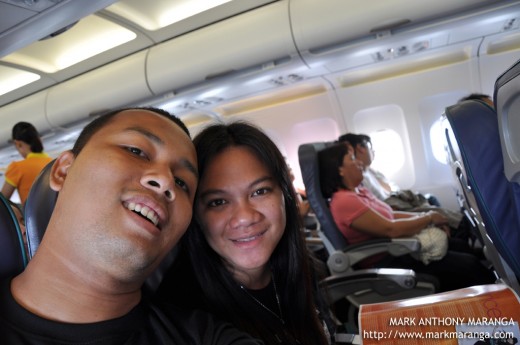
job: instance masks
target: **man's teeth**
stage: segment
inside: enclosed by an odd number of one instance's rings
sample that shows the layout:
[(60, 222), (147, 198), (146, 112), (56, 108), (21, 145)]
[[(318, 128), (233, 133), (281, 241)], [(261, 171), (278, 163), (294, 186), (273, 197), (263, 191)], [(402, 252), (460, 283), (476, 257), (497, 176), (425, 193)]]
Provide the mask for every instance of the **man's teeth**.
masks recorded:
[(127, 208), (132, 211), (139, 213), (148, 219), (156, 226), (158, 225), (159, 219), (158, 215), (152, 210), (149, 207), (138, 204), (132, 202), (128, 204)]

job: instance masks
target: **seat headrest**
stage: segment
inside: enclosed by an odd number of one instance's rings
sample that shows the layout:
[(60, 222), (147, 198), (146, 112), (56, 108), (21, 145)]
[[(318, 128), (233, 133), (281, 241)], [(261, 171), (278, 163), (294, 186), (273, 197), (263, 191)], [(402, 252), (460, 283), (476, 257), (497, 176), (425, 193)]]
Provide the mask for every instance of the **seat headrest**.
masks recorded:
[(24, 245), (23, 236), (17, 219), (9, 203), (1, 193), (0, 195), (0, 278), (3, 278), (13, 276), (23, 271), (27, 263), (27, 258)]
[(50, 188), (50, 172), (55, 159), (46, 165), (35, 180), (32, 186), (25, 204), (24, 212), (29, 255), (29, 259), (33, 257), (40, 243), (48, 224), (53, 211), (58, 193)]
[(333, 144), (332, 142), (317, 142), (315, 143), (308, 143), (300, 145), (298, 150), (299, 162), (303, 180), (306, 190), (307, 197), (311, 207), (315, 214), (321, 226), (322, 231), (336, 250), (343, 250), (348, 244), (346, 239), (341, 233), (337, 227), (329, 208), (327, 201), (323, 196), (320, 183), (320, 174), (318, 152)]

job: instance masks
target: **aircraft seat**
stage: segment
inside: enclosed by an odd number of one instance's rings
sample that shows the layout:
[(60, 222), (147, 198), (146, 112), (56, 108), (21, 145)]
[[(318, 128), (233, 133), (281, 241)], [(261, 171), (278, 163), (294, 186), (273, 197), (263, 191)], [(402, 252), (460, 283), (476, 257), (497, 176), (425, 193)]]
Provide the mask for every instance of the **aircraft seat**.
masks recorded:
[(22, 233), (16, 217), (8, 200), (0, 193), (0, 278), (2, 278), (18, 274), (24, 269), (27, 263), (27, 258), (24, 245)]
[(24, 207), (24, 215), (27, 233), (27, 237), (29, 260), (33, 257), (42, 239), (51, 215), (53, 211), (57, 196), (57, 193), (49, 187), (49, 181), (51, 169), (54, 163), (54, 159), (44, 167), (33, 183)]
[(519, 112), (520, 106), (520, 60), (519, 60), (499, 76), (495, 84), (494, 97), (495, 108), (498, 116), (498, 124), (505, 174), (508, 180), (513, 182), (520, 183), (520, 116)]
[(389, 268), (375, 269), (354, 269), (354, 265), (364, 259), (379, 253), (386, 252), (396, 256), (418, 251), (421, 245), (415, 238), (393, 239), (379, 239), (358, 244), (350, 245), (337, 227), (328, 206), (327, 200), (323, 196), (321, 191), (319, 173), (318, 152), (333, 144), (332, 142), (314, 142), (300, 145), (298, 152), (300, 166), (308, 199), (319, 225), (317, 231), (328, 254), (327, 263), (330, 272), (330, 276), (323, 280), (321, 284), (326, 291), (331, 305), (341, 300), (347, 299), (349, 305), (347, 318), (342, 320), (349, 324), (355, 323), (357, 317), (354, 313), (361, 304), (372, 303), (423, 296), (435, 293), (437, 286), (437, 282), (435, 278), (424, 277), (420, 279), (413, 270), (408, 270)]
[(484, 102), (475, 100), (461, 102), (446, 108), (442, 118), (442, 122), (446, 138), (449, 160), (455, 177), (464, 196), (465, 213), (470, 216), (479, 229), (483, 242), (485, 254), (492, 264), (501, 281), (519, 293), (520, 261), (520, 221), (519, 217), (520, 187), (517, 183), (508, 181), (504, 173), (504, 166), (499, 135), (497, 115), (494, 109)]
[(403, 238), (395, 239), (383, 238), (352, 245), (348, 243), (346, 239), (337, 227), (329, 208), (327, 200), (323, 197), (320, 184), (318, 156), (318, 152), (333, 144), (333, 142), (304, 143), (298, 149), (300, 167), (309, 202), (317, 218), (320, 225), (320, 229), (319, 234), (323, 241), (329, 255), (327, 265), (332, 274), (341, 274), (345, 272), (352, 271), (354, 265), (362, 260), (379, 253), (387, 252), (395, 256), (416, 252), (420, 250), (420, 242), (415, 238)]

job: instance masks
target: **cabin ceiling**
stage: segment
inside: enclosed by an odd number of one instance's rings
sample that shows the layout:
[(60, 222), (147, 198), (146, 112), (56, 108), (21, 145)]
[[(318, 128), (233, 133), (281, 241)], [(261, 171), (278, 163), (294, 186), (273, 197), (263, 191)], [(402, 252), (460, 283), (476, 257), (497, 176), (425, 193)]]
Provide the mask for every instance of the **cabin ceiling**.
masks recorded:
[[(0, 0), (0, 119), (6, 128), (0, 128), (0, 148), (7, 145), (6, 138), (15, 119), (29, 121), (37, 115), (49, 124), (36, 123), (47, 138), (56, 134), (68, 119), (56, 124), (47, 108), (39, 114), (26, 114), (22, 103), (41, 103), (48, 107), (53, 107), (53, 99), (47, 95), (37, 96), (44, 90), (61, 87), (60, 91), (79, 86), (71, 82), (81, 77), (88, 85), (90, 75), (97, 73), (95, 80), (105, 73), (109, 78), (114, 69), (132, 68), (134, 60), (143, 59), (147, 64), (134, 79), (143, 78), (143, 99), (139, 90), (128, 90), (129, 98), (135, 91), (135, 97), (126, 105), (143, 104), (168, 107), (186, 121), (196, 123), (222, 115), (210, 109), (242, 109), (242, 107), (228, 106), (224, 102), (235, 102), (244, 96), (294, 84), (320, 76), (386, 58), (373, 50), (363, 57), (351, 56), (345, 58), (348, 49), (338, 48), (351, 45), (357, 55), (361, 46), (413, 28), (483, 10), (520, 2), (500, 0), (373, 0), (87, 0)], [(168, 89), (168, 84), (148, 82), (152, 75), (161, 76), (162, 70), (154, 67), (153, 61), (158, 60), (167, 68), (168, 56), (159, 56), (162, 46), (173, 40), (181, 47), (191, 47), (181, 56), (203, 65), (228, 59), (221, 50), (234, 55), (242, 65), (237, 73), (216, 69), (201, 77), (202, 83), (192, 85), (187, 82)], [(272, 32), (259, 33), (254, 39), (243, 38), (251, 47), (260, 46), (258, 52), (247, 53), (252, 50), (240, 43), (238, 47), (219, 47), (219, 41), (231, 42), (254, 24), (252, 19), (256, 19), (260, 28), (273, 27)], [(74, 140), (74, 135), (82, 126), (71, 120), (67, 129), (55, 141), (56, 147)], [(275, 47), (283, 52), (263, 62), (261, 55), (263, 44), (278, 40)], [(216, 46), (205, 48), (196, 45), (212, 35)], [(103, 109), (82, 109), (90, 115)], [(81, 99), (76, 101), (85, 108), (91, 106)], [(212, 29), (215, 23), (220, 23), (218, 34)], [(18, 113), (4, 121), (6, 113)], [(226, 27), (227, 19), (236, 19), (236, 21)], [(75, 111), (72, 105), (61, 112)], [(274, 22), (261, 23), (263, 17)], [(255, 16), (243, 17), (254, 10)], [(227, 32), (231, 38), (221, 38)], [(242, 29), (233, 32), (237, 25)], [(196, 73), (196, 68), (186, 73)], [(340, 5), (343, 10), (334, 10)], [(518, 26), (518, 20), (511, 25)], [(227, 90), (219, 94), (217, 90)], [(9, 111), (1, 112), (9, 106)]]
[[(276, 1), (272, 0), (122, 0), (0, 0), (0, 107), (16, 100), (132, 54), (210, 24)], [(401, 26), (452, 15), (493, 3), (508, 2), (495, 0), (439, 0), (434, 2), (413, 0), (384, 0), (385, 5), (379, 0), (366, 1), (344, 0), (350, 11), (338, 11), (341, 20), (352, 25), (338, 36), (338, 41), (355, 39), (378, 32), (396, 29)], [(334, 6), (335, 1), (291, 0), (291, 5), (297, 14), (300, 4), (315, 3), (318, 12), (302, 15), (303, 20), (316, 23), (317, 28), (323, 26), (319, 18), (321, 9), (327, 10), (327, 6)], [(306, 37), (298, 37), (295, 31), (295, 37), (306, 50), (310, 36), (327, 34), (317, 30)], [(389, 8), (395, 9), (385, 16)], [(338, 33), (330, 32), (333, 37)]]

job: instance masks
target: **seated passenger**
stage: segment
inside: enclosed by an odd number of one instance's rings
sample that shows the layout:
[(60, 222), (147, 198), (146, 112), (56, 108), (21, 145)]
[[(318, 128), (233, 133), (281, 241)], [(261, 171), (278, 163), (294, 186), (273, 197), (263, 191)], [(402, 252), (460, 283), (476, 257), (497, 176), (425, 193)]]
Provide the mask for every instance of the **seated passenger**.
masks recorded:
[(426, 195), (408, 190), (401, 190), (398, 186), (393, 183), (389, 182), (383, 174), (371, 168), (374, 157), (371, 140), (369, 135), (348, 133), (339, 137), (338, 142), (348, 142), (354, 149), (355, 156), (363, 165), (363, 178), (362, 185), (370, 191), (375, 196), (389, 205), (395, 210), (401, 211), (422, 212), (426, 212), (430, 210), (434, 210), (443, 214), (447, 219), (453, 236), (468, 240), (471, 231), (464, 220), (462, 212), (441, 208), (439, 202), (434, 196)]
[[(285, 161), (275, 144), (260, 130), (248, 124), (239, 122), (228, 124), (217, 124), (204, 129), (194, 140), (198, 158), (200, 181), (194, 205), (194, 221), (181, 242), (181, 257), (164, 279), (158, 293), (162, 300), (169, 299), (183, 306), (205, 308), (268, 344), (322, 345), (330, 343), (329, 328), (324, 325), (324, 321), (329, 319), (328, 310), (320, 297), (312, 261), (304, 241), (295, 193)], [(191, 285), (179, 284), (178, 276), (192, 277)], [(183, 262), (189, 262), (192, 267), (188, 270)]]
[(14, 277), (3, 278), (0, 282), (0, 344), (86, 344), (97, 345), (134, 344), (259, 344), (256, 340), (224, 323), (219, 322), (207, 313), (197, 311), (185, 312), (166, 306), (161, 309), (142, 298), (141, 286), (185, 232), (191, 219), (193, 199), (197, 185), (196, 153), (187, 128), (178, 118), (158, 109), (129, 109), (112, 112), (93, 121), (82, 131), (72, 150), (61, 153), (51, 169), (50, 185), (58, 194), (54, 210), (38, 250), (23, 272)]
[[(426, 213), (412, 213), (392, 210), (388, 205), (378, 199), (369, 191), (361, 185), (363, 178), (363, 164), (355, 159), (352, 147), (343, 143), (338, 143), (325, 149), (319, 153), (320, 175), (320, 181), (324, 197), (331, 198), (330, 209), (337, 226), (351, 245), (380, 237), (390, 238), (407, 237), (415, 235), (428, 226), (433, 225), (442, 228), (448, 220), (443, 215), (435, 211), (430, 211)], [(379, 267), (405, 268), (439, 277), (441, 292), (469, 286), (494, 282), (493, 274), (470, 251), (465, 242), (450, 240), (448, 244), (448, 251), (442, 259), (426, 264), (410, 255), (396, 257), (388, 255), (383, 258), (378, 257), (376, 262), (370, 262), (370, 266)]]

